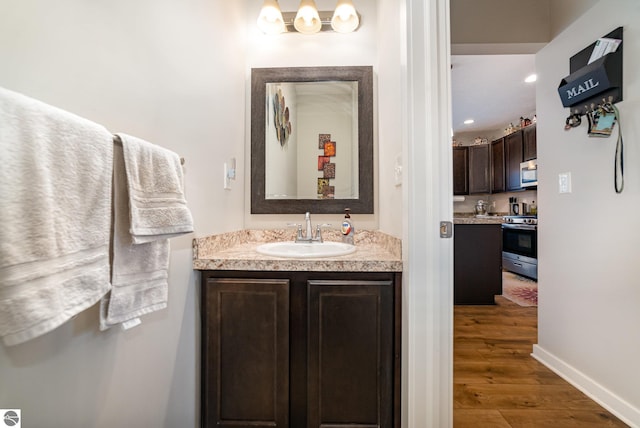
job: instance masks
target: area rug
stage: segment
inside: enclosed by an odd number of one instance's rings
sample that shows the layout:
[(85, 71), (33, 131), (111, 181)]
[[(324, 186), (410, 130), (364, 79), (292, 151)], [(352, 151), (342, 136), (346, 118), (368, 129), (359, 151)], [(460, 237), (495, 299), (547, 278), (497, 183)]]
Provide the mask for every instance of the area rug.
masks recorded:
[(531, 279), (509, 272), (503, 271), (503, 297), (521, 306), (537, 306), (538, 295), (537, 286), (537, 282)]

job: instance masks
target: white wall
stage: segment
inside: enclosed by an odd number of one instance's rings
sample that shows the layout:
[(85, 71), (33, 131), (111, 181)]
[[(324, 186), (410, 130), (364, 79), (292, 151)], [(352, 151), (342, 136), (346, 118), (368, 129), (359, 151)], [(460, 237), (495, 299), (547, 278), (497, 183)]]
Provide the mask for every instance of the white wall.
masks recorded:
[[(376, 75), (378, 69), (377, 26), (377, 1), (365, 1), (355, 4), (362, 17), (358, 31), (348, 34), (340, 34), (331, 32), (306, 35), (296, 33), (267, 36), (260, 32), (255, 25), (257, 14), (246, 13), (248, 35), (245, 74), (250, 77), (251, 67), (339, 66), (354, 65), (372, 65)], [(250, 182), (247, 182), (245, 200), (245, 227), (250, 228), (284, 227), (287, 223), (301, 222), (304, 215), (250, 215)], [(375, 214), (370, 215), (354, 214), (352, 218), (356, 229), (379, 229), (379, 209), (378, 186), (376, 181), (374, 186)], [(338, 227), (343, 216), (338, 214), (332, 215), (312, 214), (312, 223), (330, 223)], [(279, 4), (283, 12), (297, 11), (299, 0), (281, 0)], [(250, 128), (247, 120), (245, 148), (247, 155), (244, 169), (248, 170), (250, 163)], [(335, 0), (317, 0), (316, 4), (319, 10), (334, 10)], [(259, 11), (263, 0), (247, 0), (248, 10)], [(250, 118), (250, 88), (247, 84), (246, 105), (246, 117)], [(380, 84), (374, 77), (374, 100)], [(374, 129), (381, 125), (374, 117)], [(377, 166), (374, 166), (374, 177), (378, 176)], [(374, 134), (374, 147), (378, 144)], [(376, 153), (374, 162), (379, 161)], [(396, 100), (399, 104), (399, 93)]]
[(51, 333), (10, 349), (0, 345), (0, 408), (21, 408), (25, 427), (196, 427), (199, 420), (199, 293), (195, 274), (191, 268), (191, 238), (241, 228), (244, 199), (243, 170), (231, 191), (222, 190), (222, 160), (235, 156), (242, 162), (244, 155), (245, 38), (245, 11), (243, 2), (141, 0), (133, 2), (117, 0), (107, 2), (23, 0), (18, 2), (2, 0), (0, 4), (0, 85), (57, 106), (107, 126), (109, 130), (129, 133), (176, 151), (186, 159), (185, 170), (187, 199), (195, 220), (196, 234), (171, 240), (169, 308), (144, 317), (142, 325), (125, 332), (115, 328), (106, 332), (98, 332), (98, 313), (93, 307)]
[[(640, 208), (640, 148), (636, 142), (640, 139), (640, 125), (637, 119), (640, 114), (640, 4), (635, 0), (601, 0), (537, 54), (536, 63), (539, 78), (537, 84), (539, 196), (539, 338), (534, 354), (634, 426), (640, 426), (640, 373), (638, 369), (640, 310), (640, 288), (638, 278), (640, 223), (637, 216)], [(569, 73), (569, 58), (573, 55), (618, 26), (624, 26), (624, 101), (619, 103), (624, 137), (625, 187), (622, 194), (616, 194), (613, 185), (615, 138), (588, 138), (586, 124), (566, 132), (563, 128), (568, 111), (562, 107), (557, 91), (559, 81)], [(572, 172), (572, 194), (558, 194), (558, 173)]]
[(377, 143), (377, 169), (379, 196), (377, 208), (379, 223), (379, 229), (398, 238), (402, 237), (403, 199), (403, 175), (406, 179), (406, 171), (403, 171), (403, 165), (409, 165), (402, 155), (402, 140), (405, 135), (403, 125), (406, 118), (406, 112), (403, 107), (402, 99), (403, 87), (406, 83), (404, 76), (406, 72), (406, 41), (403, 37), (403, 31), (407, 31), (402, 4), (395, 0), (378, 0), (378, 26), (379, 30), (376, 34), (377, 58), (377, 78), (374, 82), (378, 89), (374, 99), (374, 109), (378, 126), (374, 128), (374, 139)]

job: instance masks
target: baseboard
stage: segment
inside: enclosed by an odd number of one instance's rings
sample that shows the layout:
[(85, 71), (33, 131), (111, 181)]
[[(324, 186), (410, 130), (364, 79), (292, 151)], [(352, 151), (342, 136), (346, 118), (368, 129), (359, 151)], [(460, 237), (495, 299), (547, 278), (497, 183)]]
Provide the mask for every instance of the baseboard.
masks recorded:
[(536, 344), (533, 347), (532, 357), (537, 360), (617, 417), (632, 428), (640, 428), (640, 410), (613, 393), (586, 375)]

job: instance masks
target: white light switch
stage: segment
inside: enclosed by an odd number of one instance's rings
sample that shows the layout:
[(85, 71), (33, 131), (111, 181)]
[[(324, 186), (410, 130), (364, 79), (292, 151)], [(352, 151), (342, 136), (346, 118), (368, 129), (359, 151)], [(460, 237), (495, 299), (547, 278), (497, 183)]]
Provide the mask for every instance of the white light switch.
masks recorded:
[(402, 154), (400, 153), (396, 155), (396, 156), (394, 168), (394, 182), (395, 186), (400, 186), (402, 183), (402, 172), (403, 168), (402, 161)]
[(231, 184), (230, 180), (235, 180), (236, 176), (236, 158), (231, 158), (226, 162), (224, 164), (224, 181), (223, 187), (226, 191), (231, 189)]
[(559, 177), (558, 186), (559, 184), (559, 193), (571, 193), (572, 189), (571, 182), (571, 175), (570, 171), (565, 173), (560, 173), (558, 177)]

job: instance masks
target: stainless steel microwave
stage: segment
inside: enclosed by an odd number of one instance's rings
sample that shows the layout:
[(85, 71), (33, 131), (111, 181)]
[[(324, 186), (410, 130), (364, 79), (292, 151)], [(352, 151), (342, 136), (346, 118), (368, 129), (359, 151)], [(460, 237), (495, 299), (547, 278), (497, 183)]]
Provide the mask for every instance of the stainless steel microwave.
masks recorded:
[(525, 188), (530, 187), (534, 187), (538, 185), (537, 172), (537, 159), (533, 159), (520, 164), (520, 187)]

